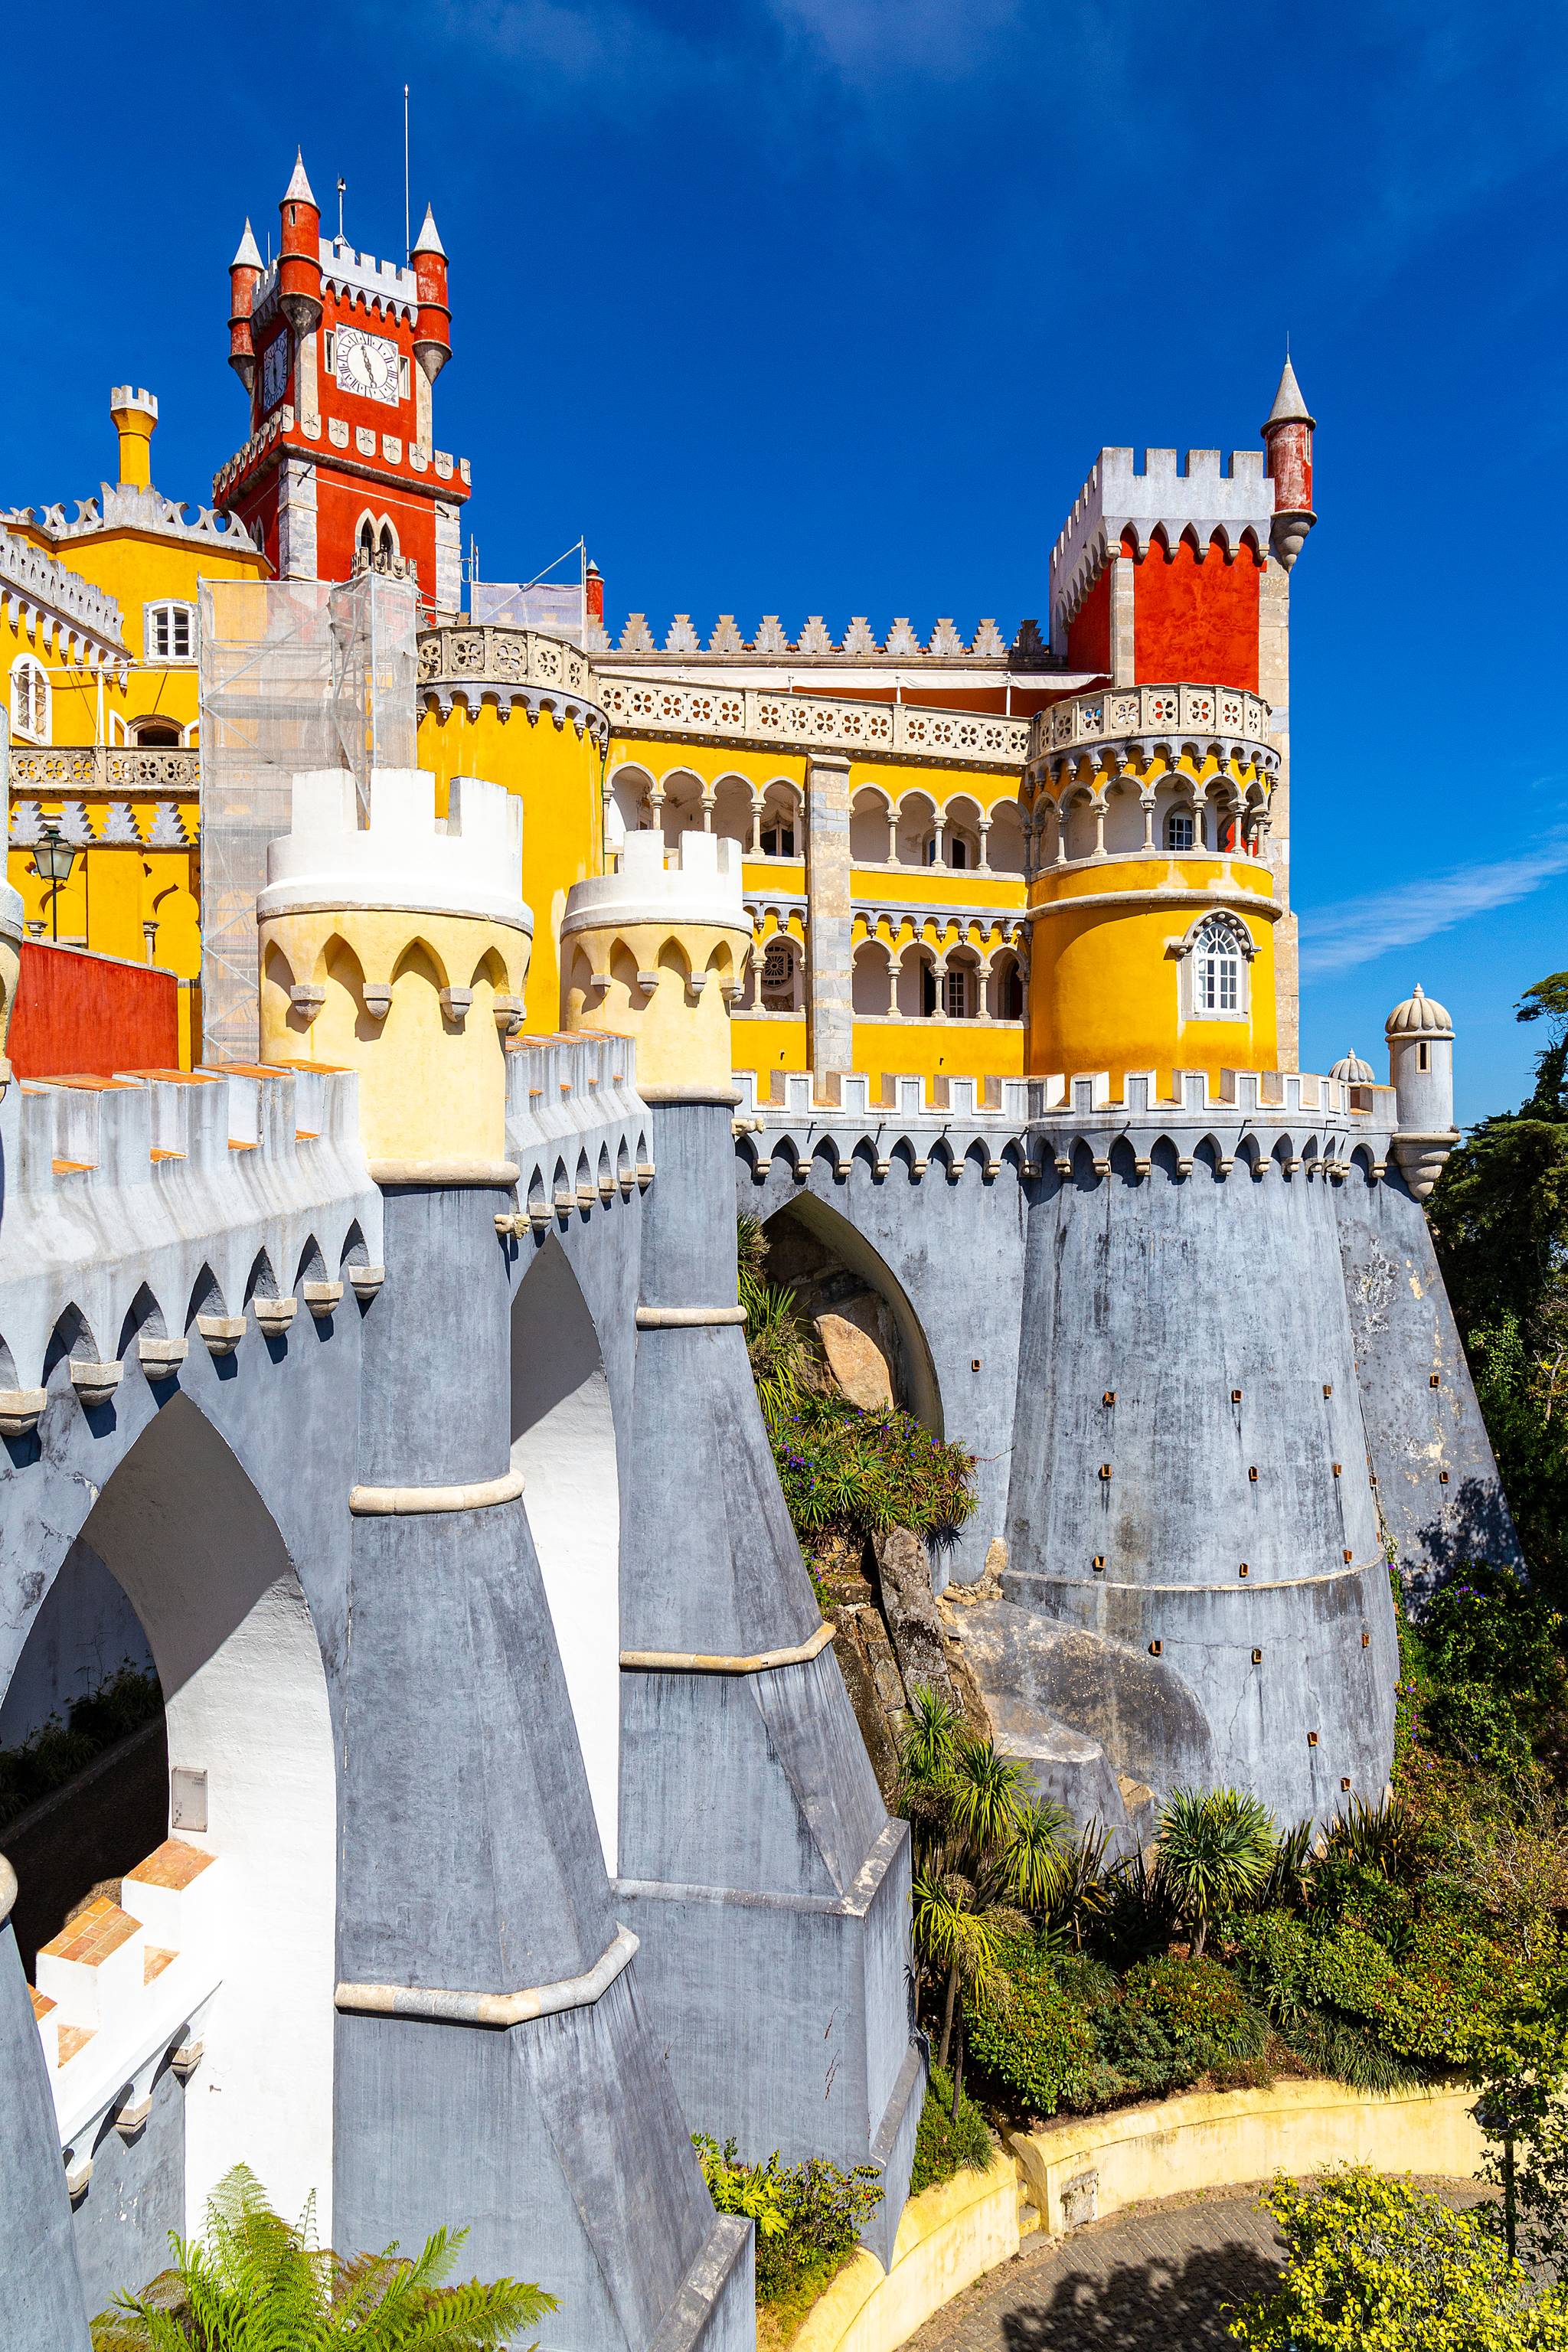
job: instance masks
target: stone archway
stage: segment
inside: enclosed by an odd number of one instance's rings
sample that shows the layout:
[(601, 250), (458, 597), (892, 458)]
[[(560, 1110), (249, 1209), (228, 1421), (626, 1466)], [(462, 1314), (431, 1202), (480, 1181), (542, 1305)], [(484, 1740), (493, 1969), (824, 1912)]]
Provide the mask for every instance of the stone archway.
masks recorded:
[(884, 1258), (856, 1226), (813, 1193), (803, 1191), (765, 1221), (769, 1278), (794, 1290), (800, 1309), (815, 1323), (834, 1372), (854, 1402), (868, 1408), (884, 1402), (902, 1406), (936, 1437), (945, 1435), (942, 1401), (931, 1349), (912, 1303)]
[(337, 1804), (334, 1755), (324, 1669), (308, 1603), (275, 1520), (231, 1449), (183, 1393), (157, 1413), (109, 1480), (79, 1535), (124, 1591), (145, 1631), (165, 1700), (173, 1837), (216, 1859), (207, 1929), (216, 1984), (201, 2022), (202, 2058), (185, 2091), (184, 2227), (196, 2225), (211, 2186), (237, 2160), (248, 2163), (283, 2211), (296, 2214), (313, 2190), (321, 2241), (331, 2232)]

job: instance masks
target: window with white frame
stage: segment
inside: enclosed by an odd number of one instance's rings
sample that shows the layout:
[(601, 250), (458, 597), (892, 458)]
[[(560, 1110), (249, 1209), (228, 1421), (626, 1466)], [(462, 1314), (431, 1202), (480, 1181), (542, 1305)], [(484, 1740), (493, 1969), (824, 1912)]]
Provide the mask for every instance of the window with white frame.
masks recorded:
[(942, 989), (942, 1009), (947, 1018), (963, 1019), (969, 1016), (969, 971), (965, 966), (951, 966), (943, 975)]
[(1165, 847), (1170, 852), (1184, 852), (1192, 850), (1194, 843), (1194, 819), (1192, 811), (1179, 810), (1170, 812), (1165, 820)]
[(1247, 966), (1252, 949), (1250, 937), (1237, 919), (1223, 913), (1205, 918), (1193, 936), (1189, 952), (1190, 987), (1189, 1017), (1203, 1020), (1244, 1019), (1247, 1014)]
[(14, 662), (10, 675), (10, 719), (13, 734), (41, 745), (49, 741), (51, 698), (47, 675), (43, 664), (32, 656), (23, 655)]
[(194, 662), (196, 656), (196, 617), (195, 605), (183, 602), (170, 600), (149, 604), (144, 609), (144, 657), (148, 662), (174, 663)]

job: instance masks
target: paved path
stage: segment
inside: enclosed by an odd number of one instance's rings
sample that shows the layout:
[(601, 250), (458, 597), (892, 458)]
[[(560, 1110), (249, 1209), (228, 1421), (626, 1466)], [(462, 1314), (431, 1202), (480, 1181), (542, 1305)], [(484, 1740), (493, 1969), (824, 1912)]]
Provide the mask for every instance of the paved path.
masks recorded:
[(1227, 2191), (1153, 2204), (1082, 2228), (1063, 2242), (1027, 2239), (1018, 2257), (981, 2279), (938, 2314), (911, 2340), (907, 2352), (1235, 2352), (1223, 2308), (1270, 2291), (1279, 2274), (1279, 2242), (1272, 2222), (1248, 2193)]

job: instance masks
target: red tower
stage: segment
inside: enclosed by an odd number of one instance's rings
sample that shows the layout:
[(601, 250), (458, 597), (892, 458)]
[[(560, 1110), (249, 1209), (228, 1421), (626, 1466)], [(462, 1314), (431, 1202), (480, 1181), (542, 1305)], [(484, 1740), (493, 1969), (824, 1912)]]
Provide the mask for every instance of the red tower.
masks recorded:
[(1316, 423), (1308, 411), (1288, 354), (1273, 406), (1261, 433), (1267, 448), (1267, 468), (1274, 486), (1275, 514), (1271, 532), (1273, 552), (1289, 572), (1316, 520), (1312, 505), (1312, 436)]
[(279, 257), (264, 267), (248, 223), (231, 268), (230, 361), (251, 395), (250, 437), (214, 478), (215, 506), (237, 515), (260, 541), (279, 576), (342, 581), (363, 565), (412, 572), (427, 609), (456, 612), (461, 602), (460, 513), (469, 492), (469, 465), (434, 446), (431, 390), (451, 351), (447, 257), (429, 209), (405, 266), (357, 252), (342, 237), (321, 238), (320, 211), (299, 157), (281, 202)]

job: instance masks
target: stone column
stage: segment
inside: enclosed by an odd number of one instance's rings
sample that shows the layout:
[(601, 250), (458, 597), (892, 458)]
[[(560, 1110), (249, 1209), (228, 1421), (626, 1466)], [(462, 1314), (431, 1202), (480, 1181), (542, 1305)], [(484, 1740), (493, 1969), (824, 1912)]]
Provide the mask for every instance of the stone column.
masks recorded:
[(845, 755), (813, 752), (808, 761), (805, 789), (806, 940), (808, 1049), (810, 1066), (819, 1090), (828, 1073), (853, 1069), (852, 936), (851, 866), (849, 837), (849, 759)]
[(1133, 558), (1122, 553), (1113, 557), (1110, 567), (1110, 620), (1111, 684), (1116, 687), (1129, 687), (1136, 683), (1134, 608), (1136, 566)]
[(751, 1375), (737, 1296), (732, 1090), (725, 1039), (713, 1036), (708, 997), (673, 985), (677, 970), (721, 969), (744, 917), (739, 874), (713, 858), (731, 845), (685, 835), (678, 869), (638, 856), (628, 840), (630, 880), (584, 882), (570, 894), (563, 929), (595, 971), (613, 975), (628, 947), (643, 971), (663, 974), (650, 991), (568, 995), (574, 1026), (602, 1026), (637, 1038), (638, 1089), (653, 1107), (656, 1177), (646, 1196), (631, 1437), (622, 1458), (622, 1749), (616, 1915), (640, 1936), (639, 1976), (691, 2123), (735, 2135), (746, 2155), (826, 2156), (839, 2166), (878, 2165), (886, 2194), (866, 2240), (887, 2263), (907, 2190), (925, 2072), (907, 2003), (909, 1851), (906, 1825), (888, 1819), (786, 1512)]

